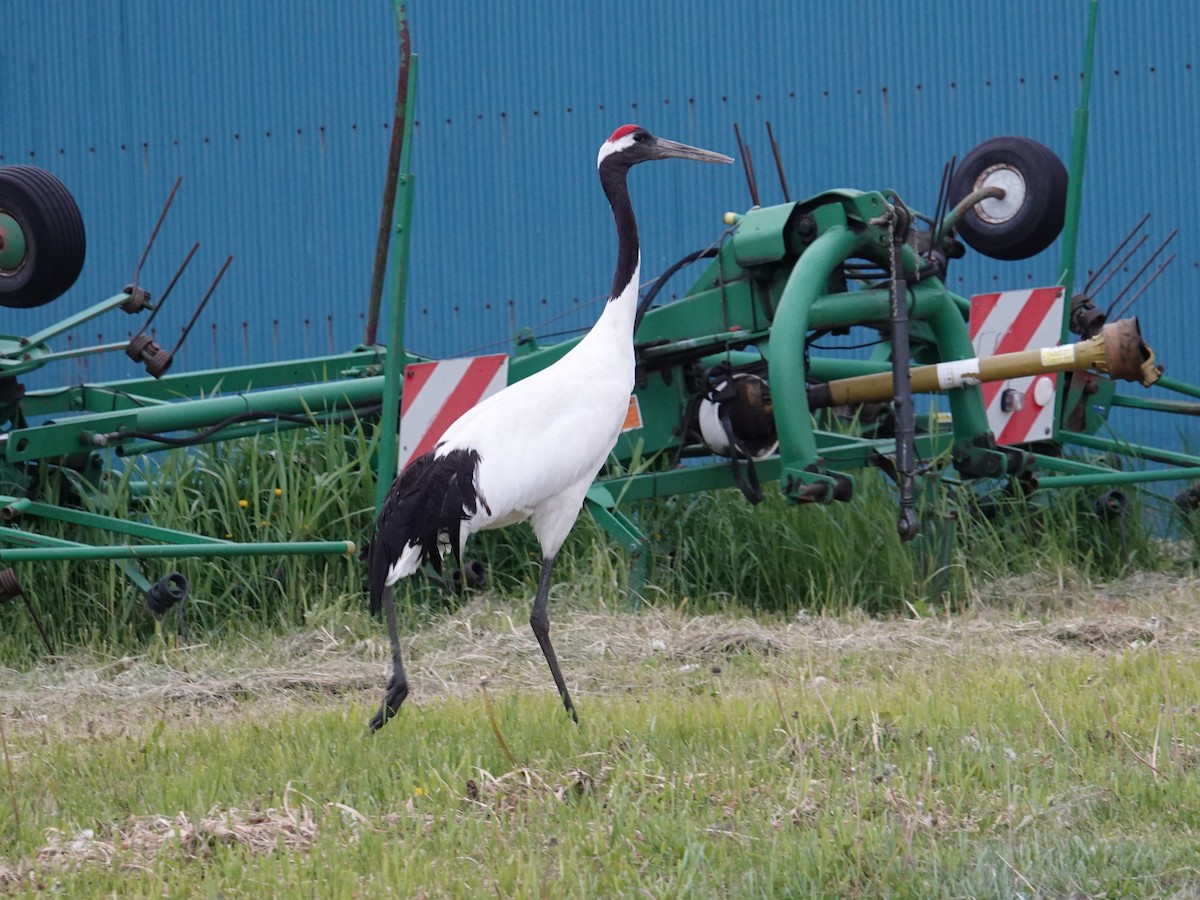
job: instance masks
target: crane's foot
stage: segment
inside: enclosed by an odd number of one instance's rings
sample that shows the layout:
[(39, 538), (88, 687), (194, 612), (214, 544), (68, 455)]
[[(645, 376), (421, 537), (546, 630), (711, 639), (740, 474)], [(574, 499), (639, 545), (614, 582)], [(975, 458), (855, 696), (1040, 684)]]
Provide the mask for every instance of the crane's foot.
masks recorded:
[(394, 675), (389, 680), (385, 700), (379, 711), (371, 718), (369, 725), (369, 733), (373, 734), (384, 726), (398, 711), (401, 705), (408, 695), (409, 689), (405, 677), (398, 678)]

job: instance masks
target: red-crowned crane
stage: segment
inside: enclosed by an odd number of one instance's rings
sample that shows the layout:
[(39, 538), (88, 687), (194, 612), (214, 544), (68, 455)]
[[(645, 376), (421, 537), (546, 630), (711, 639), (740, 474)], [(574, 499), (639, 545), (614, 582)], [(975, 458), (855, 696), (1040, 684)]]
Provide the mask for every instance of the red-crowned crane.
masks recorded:
[(637, 225), (627, 187), (627, 172), (635, 163), (677, 157), (720, 164), (733, 162), (728, 156), (653, 137), (645, 128), (625, 124), (599, 148), (598, 175), (613, 212), (617, 235), (617, 259), (610, 297), (597, 323), (569, 352), (553, 364), (483, 400), (450, 425), (434, 449), (410, 463), (393, 482), (380, 513), (369, 548), (370, 608), (376, 614), (384, 604), (394, 664), (384, 703), (369, 725), (374, 733), (397, 712), (409, 690), (401, 656), (391, 585), (429, 562), (440, 573), (442, 557), (450, 553), (461, 566), (461, 552), (470, 533), (529, 520), (542, 550), (542, 563), (530, 621), (566, 710), (578, 721), (549, 636), (547, 600), (556, 555), (579, 514), (585, 495), (618, 439), (634, 384), (633, 334), (639, 287), (640, 255)]

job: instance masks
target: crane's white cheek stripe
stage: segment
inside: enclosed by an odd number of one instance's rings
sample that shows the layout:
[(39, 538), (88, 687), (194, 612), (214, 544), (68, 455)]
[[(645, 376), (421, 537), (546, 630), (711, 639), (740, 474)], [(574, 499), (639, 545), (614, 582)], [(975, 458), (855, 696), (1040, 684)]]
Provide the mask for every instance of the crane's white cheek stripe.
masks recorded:
[(615, 141), (607, 141), (601, 146), (597, 160), (597, 167), (599, 167), (608, 156), (626, 149), (632, 145), (634, 141), (631, 133)]

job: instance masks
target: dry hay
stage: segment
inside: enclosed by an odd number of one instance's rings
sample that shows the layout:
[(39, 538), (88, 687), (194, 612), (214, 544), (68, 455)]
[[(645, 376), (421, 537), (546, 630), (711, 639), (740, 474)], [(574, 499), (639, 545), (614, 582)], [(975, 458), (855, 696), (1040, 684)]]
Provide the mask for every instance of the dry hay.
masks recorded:
[[(46, 842), (37, 852), (35, 861), (20, 863), (15, 869), (0, 864), (0, 893), (12, 889), (42, 889), (57, 872), (90, 866), (127, 871), (150, 870), (160, 860), (191, 862), (210, 860), (220, 848), (231, 848), (255, 855), (267, 855), (278, 852), (301, 853), (308, 851), (318, 836), (318, 825), (309, 804), (290, 802), (296, 792), (289, 786), (284, 792), (282, 807), (248, 811), (215, 808), (194, 822), (184, 811), (172, 816), (157, 814), (130, 816), (127, 820), (98, 829), (82, 828), (73, 830), (47, 829)], [(355, 811), (340, 807), (362, 819)]]
[[(649, 605), (632, 614), (621, 599), (611, 611), (555, 610), (552, 627), (556, 649), (571, 682), (592, 695), (677, 687), (679, 673), (714, 668), (732, 655), (760, 658), (764, 677), (787, 677), (801, 663), (806, 667), (826, 665), (852, 654), (864, 660), (928, 659), (941, 654), (1051, 655), (1108, 652), (1153, 640), (1164, 650), (1194, 653), (1200, 646), (1200, 580), (1143, 574), (1109, 584), (1062, 583), (1040, 575), (991, 585), (966, 612), (950, 615), (881, 619), (854, 612), (839, 615), (801, 614), (791, 621), (763, 621), (727, 615), (692, 615), (680, 610)], [(388, 676), (390, 654), (383, 627), (359, 623), (363, 630), (315, 628), (262, 644), (185, 648), (120, 659), (67, 658), (24, 673), (0, 669), (0, 690), (15, 728), (57, 729), (59, 716), (83, 718), (102, 735), (110, 728), (102, 718), (115, 709), (120, 729), (136, 728), (127, 711), (135, 704), (155, 710), (149, 718), (241, 715), (244, 706), (285, 709), (326, 696), (375, 704)], [(466, 696), (478, 691), (481, 678), (512, 691), (552, 691), (542, 654), (525, 620), (524, 610), (485, 594), (436, 619), (428, 628), (401, 640), (410, 677), (421, 697)], [(1053, 595), (1058, 614), (1015, 612), (1010, 594), (1042, 602)], [(645, 665), (658, 658), (668, 665)]]

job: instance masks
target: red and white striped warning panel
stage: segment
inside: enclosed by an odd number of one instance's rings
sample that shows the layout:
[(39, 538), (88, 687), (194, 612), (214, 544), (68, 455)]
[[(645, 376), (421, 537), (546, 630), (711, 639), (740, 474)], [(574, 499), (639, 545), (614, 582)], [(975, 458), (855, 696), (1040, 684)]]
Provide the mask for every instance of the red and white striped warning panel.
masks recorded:
[[(1064, 288), (1060, 286), (975, 295), (971, 297), (969, 330), (975, 351), (980, 357), (1057, 346), (1060, 342), (1063, 318)], [(983, 383), (981, 387), (990, 428), (999, 444), (1019, 444), (1048, 439), (1053, 435), (1054, 400), (1057, 388), (1057, 372)]]
[(448, 427), (464, 413), (486, 397), (504, 388), (507, 383), (508, 357), (504, 354), (459, 358), (406, 365), (402, 390), (398, 460), (401, 471), (414, 459), (433, 449)]

